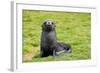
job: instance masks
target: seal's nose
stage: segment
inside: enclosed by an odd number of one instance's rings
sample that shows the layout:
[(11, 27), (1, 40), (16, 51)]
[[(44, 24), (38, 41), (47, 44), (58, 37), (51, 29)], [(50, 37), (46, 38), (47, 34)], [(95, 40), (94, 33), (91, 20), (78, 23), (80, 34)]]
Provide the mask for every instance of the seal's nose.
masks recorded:
[(46, 24), (46, 26), (51, 26), (51, 24)]
[(52, 23), (48, 21), (47, 23), (46, 21), (46, 24), (47, 26), (51, 26), (52, 24)]

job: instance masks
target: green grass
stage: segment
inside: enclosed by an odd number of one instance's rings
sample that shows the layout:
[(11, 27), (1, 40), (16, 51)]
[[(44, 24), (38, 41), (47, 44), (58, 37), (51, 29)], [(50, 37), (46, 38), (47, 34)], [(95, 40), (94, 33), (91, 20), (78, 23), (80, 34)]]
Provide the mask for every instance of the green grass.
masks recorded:
[[(23, 59), (26, 59), (22, 61), (25, 62), (29, 62), (46, 61), (53, 61), (70, 60), (83, 60), (90, 59), (91, 57), (91, 32), (90, 34), (91, 26), (91, 15), (90, 13), (86, 13), (70, 12), (64, 12), (42, 11), (23, 10), (23, 15), (22, 19), (23, 25), (22, 24), (23, 28)], [(63, 42), (71, 44), (72, 48), (72, 52), (71, 54), (61, 53), (59, 57), (54, 58), (51, 56), (47, 56), (49, 57), (42, 58), (39, 56), (40, 52), (40, 44), (41, 30), (41, 26), (44, 20), (47, 20), (45, 19), (50, 19), (54, 21), (55, 21), (56, 25), (57, 40), (61, 42)], [(27, 57), (30, 57), (28, 60)]]

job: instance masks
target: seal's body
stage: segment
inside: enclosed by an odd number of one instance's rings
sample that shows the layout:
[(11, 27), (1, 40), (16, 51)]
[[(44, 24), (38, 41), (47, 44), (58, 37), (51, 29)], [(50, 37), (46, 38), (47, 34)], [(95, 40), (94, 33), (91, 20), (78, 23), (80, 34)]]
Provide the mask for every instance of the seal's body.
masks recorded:
[(42, 30), (41, 39), (40, 47), (41, 45), (40, 49), (41, 57), (45, 57), (50, 55), (55, 56), (57, 56), (57, 52), (64, 50), (66, 50), (66, 53), (69, 49), (71, 53), (71, 49), (70, 45), (69, 45), (62, 43), (58, 43), (57, 40), (56, 36), (55, 25), (53, 21), (48, 20), (44, 22), (42, 26)]

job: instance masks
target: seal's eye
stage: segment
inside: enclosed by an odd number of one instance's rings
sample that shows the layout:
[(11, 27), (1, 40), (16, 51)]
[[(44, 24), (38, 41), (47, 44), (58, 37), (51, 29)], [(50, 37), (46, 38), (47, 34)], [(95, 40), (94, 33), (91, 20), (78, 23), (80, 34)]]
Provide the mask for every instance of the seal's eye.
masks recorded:
[(51, 23), (54, 24), (54, 22)]

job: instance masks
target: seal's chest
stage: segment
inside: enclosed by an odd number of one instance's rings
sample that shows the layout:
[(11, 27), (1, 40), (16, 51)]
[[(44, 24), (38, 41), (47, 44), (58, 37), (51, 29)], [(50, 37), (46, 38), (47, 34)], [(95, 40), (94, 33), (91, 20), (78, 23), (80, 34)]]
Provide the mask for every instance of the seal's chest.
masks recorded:
[(54, 40), (56, 37), (54, 32), (49, 32), (46, 36), (47, 39), (50, 40)]

